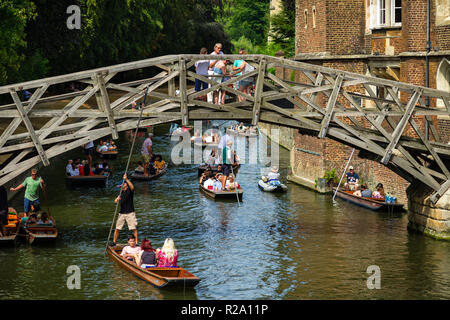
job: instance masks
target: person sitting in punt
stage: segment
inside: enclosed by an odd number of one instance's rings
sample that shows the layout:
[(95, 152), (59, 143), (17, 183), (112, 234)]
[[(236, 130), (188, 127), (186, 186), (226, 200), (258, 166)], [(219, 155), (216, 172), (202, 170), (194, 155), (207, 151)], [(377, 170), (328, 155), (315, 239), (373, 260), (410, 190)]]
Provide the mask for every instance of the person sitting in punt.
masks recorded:
[(137, 174), (144, 174), (144, 170), (143, 163), (142, 161), (138, 161), (137, 164), (137, 166), (134, 171)]
[(359, 186), (359, 176), (354, 170), (353, 166), (351, 166), (349, 167), (349, 171), (346, 175), (347, 177), (347, 181), (344, 185), (344, 188), (347, 190), (352, 190), (350, 191), (358, 190)]
[(226, 181), (225, 189), (228, 190), (235, 190), (237, 187), (238, 186), (236, 181), (235, 181), (233, 176), (231, 173)]
[(212, 190), (213, 188), (214, 182), (216, 181), (214, 177), (212, 176), (208, 176), (210, 177), (207, 177), (203, 184), (204, 188), (209, 189), (207, 190)]
[(37, 223), (37, 215), (36, 213), (32, 213), (28, 218), (26, 221), (26, 225), (33, 225)]
[(109, 149), (107, 145), (107, 143), (105, 140), (101, 146), (99, 146), (98, 151), (101, 152), (107, 152)]
[(42, 212), (39, 219), (38, 218), (37, 224), (40, 225), (44, 225), (53, 226), (53, 222), (51, 220), (50, 221), (46, 212)]
[(66, 174), (67, 176), (71, 176), (71, 172), (73, 169), (73, 160), (68, 160), (68, 162), (66, 166)]
[(246, 128), (243, 123), (242, 121), (237, 128), (237, 131), (242, 132), (244, 132)]
[[(92, 172), (89, 160), (85, 160), (85, 162), (83, 170), (83, 175), (86, 176), (91, 176), (95, 174)], [(81, 176), (81, 173), (80, 174)]]
[(98, 166), (104, 170), (104, 172), (111, 172), (111, 170), (106, 160), (103, 160), (103, 163), (100, 165)]
[(222, 173), (217, 173), (215, 177), (215, 180), (213, 184), (213, 190), (216, 191), (222, 191), (223, 179), (224, 181), (225, 177)]
[(139, 253), (141, 250), (142, 249), (138, 246), (136, 246), (136, 239), (134, 235), (133, 234), (128, 236), (128, 246), (126, 246), (122, 249), (121, 256), (128, 260), (133, 261), (135, 257), (135, 255)]
[(210, 175), (210, 171), (208, 169), (204, 171), (201, 175), (199, 180), (199, 184), (202, 184), (203, 185), (206, 180), (209, 179)]
[(384, 199), (385, 197), (385, 192), (383, 186), (383, 184), (379, 183), (378, 183), (376, 187), (376, 191), (373, 192), (372, 197), (375, 198), (380, 199)]
[(104, 173), (104, 172), (103, 168), (100, 168), (100, 165), (97, 163), (95, 163), (94, 168), (93, 174), (96, 175), (103, 175)]
[(223, 168), (222, 164), (218, 164), (217, 167), (217, 173), (222, 173), (223, 175)]
[(156, 265), (156, 257), (155, 252), (156, 250), (152, 247), (151, 242), (151, 241), (144, 238), (144, 239), (141, 244), (139, 253), (135, 255), (135, 260), (136, 264), (142, 268), (153, 267), (157, 266)]
[(154, 167), (156, 170), (156, 172), (159, 172), (164, 169), (165, 166), (165, 162), (160, 155), (156, 155), (154, 163)]
[(70, 176), (76, 176), (80, 175), (79, 169), (79, 165), (77, 166), (74, 165), (76, 164), (72, 162), (70, 165), (71, 166), (67, 165), (66, 170), (67, 175)]
[(117, 146), (116, 146), (114, 141), (113, 141), (111, 138), (109, 147), (108, 151), (115, 151), (117, 150)]
[(213, 140), (213, 138), (214, 140), (213, 135), (210, 135), (207, 133), (205, 133), (204, 139), (205, 143), (211, 143), (215, 142)]
[(160, 250), (159, 247), (156, 251), (156, 257), (158, 261), (158, 267), (177, 267), (178, 252), (175, 246), (173, 239), (169, 238), (167, 238), (164, 243), (163, 247)]
[(368, 197), (368, 198), (372, 197), (372, 191), (366, 187), (368, 186), (364, 184), (362, 184), (361, 187), (360, 194), (361, 192), (361, 197)]

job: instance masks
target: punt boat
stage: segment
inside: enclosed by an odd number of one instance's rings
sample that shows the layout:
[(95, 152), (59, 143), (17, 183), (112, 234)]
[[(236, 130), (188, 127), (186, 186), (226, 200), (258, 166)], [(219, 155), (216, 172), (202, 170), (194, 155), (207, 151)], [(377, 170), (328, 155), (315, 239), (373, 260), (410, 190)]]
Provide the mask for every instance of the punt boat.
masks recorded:
[(55, 241), (58, 236), (58, 231), (56, 227), (56, 222), (53, 217), (49, 217), (49, 220), (53, 223), (49, 224), (35, 224), (23, 226), (21, 227), (22, 233), (24, 233), (29, 243), (37, 242), (39, 243), (44, 242)]
[[(216, 199), (228, 199), (232, 200), (237, 201), (237, 197), (239, 197), (239, 200), (242, 201), (243, 191), (243, 190), (240, 186), (236, 193), (236, 190), (226, 191), (216, 191), (205, 188), (204, 186), (200, 184), (199, 187), (201, 192), (202, 192), (208, 197), (215, 200)], [(237, 192), (238, 196), (236, 194)]]
[(118, 151), (117, 150), (105, 151), (98, 151), (98, 150), (96, 151), (100, 158), (105, 159), (116, 159), (118, 155)]
[(163, 169), (160, 171), (152, 175), (145, 176), (144, 174), (141, 174), (134, 172), (129, 175), (132, 180), (148, 181), (156, 179), (168, 172), (167, 166), (168, 168), (168, 164), (166, 163)]
[(15, 209), (9, 206), (8, 211), (8, 224), (4, 226), (5, 232), (0, 238), (0, 245), (12, 245), (15, 243), (20, 225), (19, 220), (17, 213)]
[(101, 187), (106, 186), (106, 183), (110, 174), (106, 173), (105, 175), (100, 175), (78, 176), (66, 176), (66, 183), (71, 186), (81, 186), (92, 187), (96, 186)]
[[(381, 211), (398, 212), (403, 211), (403, 204), (393, 203), (387, 203), (383, 200), (376, 198), (360, 197), (353, 194), (353, 191), (341, 190), (337, 190), (336, 196), (354, 204), (371, 210), (377, 211)], [(337, 188), (333, 188), (333, 192), (335, 192)]]
[(195, 287), (201, 279), (196, 276), (185, 269), (181, 267), (160, 267), (142, 268), (133, 262), (123, 258), (120, 254), (125, 245), (108, 246), (107, 249), (108, 254), (121, 266), (136, 276), (158, 288), (169, 287)]

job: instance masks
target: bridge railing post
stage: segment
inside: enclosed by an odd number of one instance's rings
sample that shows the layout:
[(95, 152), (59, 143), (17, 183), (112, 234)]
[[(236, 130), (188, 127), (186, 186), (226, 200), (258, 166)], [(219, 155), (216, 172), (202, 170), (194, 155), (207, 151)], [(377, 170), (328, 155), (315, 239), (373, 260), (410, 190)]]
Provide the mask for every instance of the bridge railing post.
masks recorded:
[(266, 61), (263, 57), (260, 61), (255, 90), (252, 120), (252, 125), (256, 126), (258, 123), (260, 116), (260, 112), (262, 101), (262, 95), (264, 82), (266, 71)]
[(179, 62), (179, 69), (180, 75), (179, 73), (180, 101), (180, 109), (181, 113), (182, 125), (187, 126), (189, 121), (188, 112), (187, 99), (186, 78), (186, 63), (184, 59), (185, 58), (180, 57)]

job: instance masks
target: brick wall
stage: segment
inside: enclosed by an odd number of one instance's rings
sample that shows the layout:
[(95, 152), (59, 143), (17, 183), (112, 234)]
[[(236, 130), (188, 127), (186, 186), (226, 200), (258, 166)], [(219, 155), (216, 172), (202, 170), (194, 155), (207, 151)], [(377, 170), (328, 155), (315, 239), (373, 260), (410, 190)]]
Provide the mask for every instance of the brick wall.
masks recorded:
[[(326, 21), (326, 0), (297, 0), (297, 12), (296, 35), (296, 54), (301, 53), (309, 53), (326, 52), (326, 32), (327, 28)], [(316, 18), (315, 29), (313, 26), (313, 7), (314, 5)], [(305, 10), (308, 10), (307, 21), (307, 26), (305, 29)]]
[(326, 51), (332, 54), (360, 54), (365, 52), (364, 34), (365, 32), (365, 10), (364, 1), (358, 0), (326, 0), (327, 22), (326, 36), (327, 35)]

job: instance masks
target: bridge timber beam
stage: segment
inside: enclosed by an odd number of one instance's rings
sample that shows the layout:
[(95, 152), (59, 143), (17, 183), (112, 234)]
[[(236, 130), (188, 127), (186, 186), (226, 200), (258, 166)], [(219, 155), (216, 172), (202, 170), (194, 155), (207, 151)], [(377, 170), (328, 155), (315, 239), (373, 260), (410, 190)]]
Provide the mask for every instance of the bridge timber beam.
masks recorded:
[[(396, 170), (411, 181), (417, 180), (435, 191), (431, 199), (435, 203), (450, 187), (450, 145), (440, 137), (435, 120), (437, 116), (450, 118), (450, 93), (405, 83), (392, 81), (290, 60), (261, 55), (204, 55), (183, 54), (164, 56), (0, 87), (0, 154), (14, 154), (0, 168), (0, 185), (41, 162), (47, 166), (51, 158), (96, 139), (110, 135), (116, 139), (120, 131), (136, 128), (140, 111), (132, 107), (133, 102), (140, 104), (148, 87), (148, 99), (142, 110), (141, 127), (180, 120), (186, 126), (191, 120), (212, 119), (231, 119), (251, 122), (255, 126), (261, 121), (295, 128), (315, 134), (320, 138), (330, 138), (371, 153), (381, 163)], [(213, 75), (205, 76), (195, 73), (194, 63), (200, 60), (220, 60), (245, 60), (254, 70), (218, 83)], [(115, 82), (116, 75), (139, 69), (152, 76), (124, 83)], [(220, 89), (231, 98), (222, 105), (200, 100), (200, 96)], [(243, 79), (256, 83), (253, 95), (242, 92), (235, 85)], [(296, 81), (290, 81), (279, 77), (270, 70), (278, 67), (294, 72)], [(208, 89), (196, 93), (192, 86), (196, 79), (210, 84)], [(75, 81), (84, 88), (76, 92), (60, 92)], [(19, 98), (23, 90), (35, 91), (29, 100)], [(430, 136), (423, 130), (425, 121), (429, 123)], [(426, 107), (425, 100), (429, 98), (431, 107)], [(387, 92), (383, 96), (376, 92)]]

